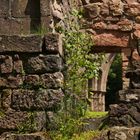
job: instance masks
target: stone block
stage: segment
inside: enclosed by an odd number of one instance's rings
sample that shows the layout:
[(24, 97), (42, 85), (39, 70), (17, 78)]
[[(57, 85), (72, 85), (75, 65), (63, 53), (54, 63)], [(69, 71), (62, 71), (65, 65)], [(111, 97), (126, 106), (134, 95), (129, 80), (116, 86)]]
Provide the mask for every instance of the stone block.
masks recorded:
[(40, 0), (34, 0), (36, 1), (30, 0), (13, 0), (15, 1), (11, 1), (11, 5), (12, 9), (11, 12), (13, 17), (19, 17), (17, 18), (21, 17), (25, 17), (38, 18), (40, 17)]
[(56, 72), (61, 70), (62, 66), (62, 62), (61, 58), (57, 55), (46, 55), (40, 54), (39, 56), (35, 56), (29, 57), (28, 56), (24, 57), (23, 63), (25, 72), (29, 74), (42, 74), (48, 72)]
[(133, 18), (140, 15), (140, 4), (136, 3), (132, 3), (134, 4), (130, 4), (126, 5), (128, 4), (124, 5), (124, 9), (125, 13), (124, 14), (130, 17), (134, 17)]
[(127, 19), (123, 19), (125, 20), (122, 20), (116, 24), (118, 25), (120, 30), (123, 31), (132, 31), (133, 27), (133, 22)]
[(6, 110), (10, 109), (11, 105), (11, 100), (12, 90), (8, 89), (5, 89), (1, 91), (2, 96), (1, 99), (2, 100), (1, 103), (1, 109)]
[(0, 34), (5, 34), (9, 35), (10, 33), (10, 29), (11, 31), (10, 26), (10, 20), (8, 19), (0, 18)]
[(39, 88), (48, 88), (46, 89), (50, 88), (55, 89), (62, 88), (63, 86), (64, 78), (62, 73), (61, 72), (57, 72), (52, 74), (48, 73), (40, 75), (40, 78), (39, 75), (34, 75), (36, 74), (30, 75), (28, 75), (24, 76), (24, 83), (23, 85), (28, 88), (30, 89)]
[(111, 12), (113, 16), (121, 16), (123, 13), (123, 4), (121, 0), (110, 0), (109, 3), (109, 7)]
[(21, 20), (23, 19), (18, 18), (14, 19), (16, 18), (12, 18), (11, 20), (10, 18), (10, 35), (13, 35), (17, 34), (21, 35)]
[(7, 83), (7, 79), (0, 77), (0, 87), (6, 87)]
[(32, 88), (36, 86), (39, 87), (40, 85), (40, 80), (39, 75), (26, 75), (24, 78), (24, 83), (26, 87), (27, 85), (27, 88)]
[(119, 26), (116, 24), (105, 24), (107, 23), (100, 21), (102, 22), (98, 22), (92, 25), (92, 28), (95, 30), (109, 30), (114, 31), (112, 30), (116, 31), (119, 30)]
[(104, 21), (108, 22), (112, 22), (113, 23), (114, 22), (115, 23), (119, 21), (120, 21), (120, 20), (119, 16), (113, 16), (115, 17), (111, 16), (106, 16), (108, 17), (104, 18)]
[(13, 35), (20, 35), (25, 34), (26, 35), (30, 33), (31, 27), (30, 28), (31, 24), (30, 26), (31, 20), (30, 18), (13, 18), (11, 19), (10, 20), (10, 34)]
[(9, 110), (5, 112), (4, 112), (2, 116), (0, 118), (0, 132), (4, 132), (2, 131), (6, 130), (4, 131), (9, 130), (13, 130), (17, 129), (18, 125), (25, 121), (28, 117), (28, 116), (27, 112), (22, 112), (10, 110)]
[(54, 34), (50, 33), (46, 35), (45, 36), (45, 49), (44, 47), (45, 52), (50, 53), (58, 53), (62, 55), (63, 53), (62, 43), (62, 39), (61, 35), (57, 34)]
[(136, 0), (126, 0), (124, 1), (128, 4), (136, 4), (137, 3), (138, 5), (138, 1)]
[(130, 127), (139, 126), (140, 122), (140, 113), (139, 108), (140, 102), (134, 102), (132, 103), (123, 103), (116, 105), (117, 104), (113, 105), (110, 106), (109, 115), (109, 125), (112, 126), (123, 126)]
[(108, 32), (104, 32), (96, 33), (93, 35), (93, 38), (95, 46), (102, 46), (113, 47), (113, 46), (115, 47), (124, 48), (128, 47), (130, 36), (128, 33), (118, 32), (119, 31), (113, 32), (114, 31), (110, 32), (112, 31)]
[(61, 87), (62, 88), (63, 87), (64, 79), (63, 74), (60, 72), (55, 72), (57, 73), (50, 74), (46, 73), (46, 74), (41, 75), (41, 81), (40, 79), (41, 83), (40, 81), (41, 85), (43, 85), (43, 87), (50, 88), (60, 88)]
[(45, 112), (31, 112), (21, 111), (23, 112), (11, 110), (6, 110), (8, 111), (4, 112), (3, 116), (1, 116), (0, 121), (0, 132), (14, 131), (18, 131), (22, 133), (22, 130), (25, 134), (26, 130), (28, 132), (40, 131), (44, 129), (45, 129), (46, 121), (46, 117)]
[(22, 61), (22, 59), (21, 61), (18, 54), (15, 54), (13, 58), (13, 69), (14, 73), (20, 74), (24, 74), (23, 66)]
[(16, 88), (20, 87), (23, 83), (23, 80), (21, 76), (19, 75), (16, 76), (8, 75), (4, 77), (0, 77), (0, 88)]
[(116, 104), (112, 104), (111, 106), (110, 104), (109, 116), (112, 117), (117, 117), (122, 115), (126, 115), (128, 112), (128, 110), (127, 105), (123, 104), (118, 104), (120, 105)]
[(41, 52), (42, 50), (42, 37), (38, 35), (22, 36), (14, 35), (12, 36), (0, 35), (0, 52), (6, 52), (4, 51), (9, 52)]
[(44, 111), (38, 111), (34, 112), (33, 116), (34, 126), (34, 130), (35, 130), (38, 131), (36, 130), (44, 131), (46, 128), (46, 112)]
[(6, 87), (11, 88), (17, 88), (23, 84), (23, 80), (21, 75), (18, 75), (14, 76), (8, 76), (7, 79), (7, 83)]
[(5, 18), (7, 19), (3, 18), (0, 18), (0, 34), (13, 35), (29, 34), (31, 29), (30, 28), (31, 19), (29, 18)]
[(132, 53), (132, 57), (131, 55), (132, 59), (132, 60), (139, 61), (140, 61), (140, 55), (138, 53), (137, 49), (134, 49)]
[(91, 3), (93, 4), (89, 4), (85, 6), (84, 5), (85, 12), (85, 16), (90, 19), (93, 19), (99, 16), (100, 15), (101, 7), (101, 2), (100, 4), (98, 3)]
[(9, 1), (11, 0), (1, 0), (0, 3), (0, 18), (3, 17), (8, 17), (9, 15)]
[(123, 90), (119, 91), (118, 98), (119, 101), (122, 102), (135, 102), (140, 101), (140, 96), (139, 92), (140, 94), (140, 89), (131, 89), (127, 90)]
[(109, 4), (103, 3), (105, 4), (101, 5), (101, 15), (105, 16), (109, 16)]
[(140, 128), (139, 127), (135, 127), (129, 128), (125, 126), (115, 126), (108, 129), (108, 130), (103, 132), (101, 135), (101, 139), (103, 139), (108, 140), (106, 139), (113, 140), (135, 140), (139, 139)]
[(32, 90), (28, 90), (21, 89), (17, 90), (13, 90), (12, 99), (12, 108), (16, 109), (25, 110), (39, 110), (54, 109), (52, 108), (57, 107), (62, 99), (63, 95), (63, 93), (61, 89), (55, 90), (51, 89), (45, 90), (47, 89)]
[[(53, 21), (52, 16), (48, 16), (46, 17), (41, 17), (41, 23), (40, 23), (42, 28), (43, 34), (48, 34), (48, 32), (52, 32), (52, 29), (54, 26), (55, 25), (50, 23), (54, 23), (51, 21)], [(51, 26), (53, 25), (53, 27)]]
[(94, 24), (92, 26), (93, 29), (98, 29), (103, 30), (107, 29), (107, 24), (101, 21), (102, 22), (97, 22)]
[(50, 16), (51, 13), (50, 8), (50, 1), (46, 0), (40, 0), (40, 4), (41, 16), (42, 17)]
[(138, 23), (139, 25), (140, 21), (140, 16), (137, 16), (135, 19), (136, 23)]
[(7, 55), (0, 55), (0, 73), (4, 74), (9, 73), (11, 73), (13, 69), (12, 57)]

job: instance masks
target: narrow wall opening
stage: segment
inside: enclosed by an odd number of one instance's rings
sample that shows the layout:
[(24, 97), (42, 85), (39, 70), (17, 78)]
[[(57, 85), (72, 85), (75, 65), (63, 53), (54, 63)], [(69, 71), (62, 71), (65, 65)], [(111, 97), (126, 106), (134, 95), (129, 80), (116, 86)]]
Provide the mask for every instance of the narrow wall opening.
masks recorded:
[(107, 85), (105, 97), (105, 109), (107, 110), (109, 109), (109, 105), (112, 104), (118, 103), (117, 102), (117, 92), (122, 89), (122, 59), (121, 54), (118, 53), (115, 57), (110, 68), (107, 81)]
[(33, 33), (37, 32), (41, 24), (41, 15), (40, 8), (41, 10), (40, 5), (40, 0), (28, 0), (25, 11), (25, 15), (28, 15), (30, 18), (30, 32)]

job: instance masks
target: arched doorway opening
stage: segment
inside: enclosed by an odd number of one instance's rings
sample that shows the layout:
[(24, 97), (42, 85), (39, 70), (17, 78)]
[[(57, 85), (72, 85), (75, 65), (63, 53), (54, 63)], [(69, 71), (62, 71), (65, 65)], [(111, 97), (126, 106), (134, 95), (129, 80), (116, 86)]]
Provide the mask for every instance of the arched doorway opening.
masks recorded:
[[(105, 53), (105, 58), (102, 63), (101, 67), (101, 71), (98, 79), (94, 78), (89, 80), (89, 88), (92, 95), (90, 98), (91, 104), (91, 110), (93, 111), (100, 112), (98, 111), (104, 112), (102, 111), (108, 110), (109, 105), (113, 103), (113, 104), (116, 103), (116, 97), (113, 95), (115, 95), (116, 91), (122, 89), (127, 89), (129, 86), (129, 79), (125, 78), (125, 74), (128, 68), (129, 64), (129, 59), (131, 55), (131, 49), (129, 48), (122, 48), (124, 49), (119, 49), (114, 51), (114, 49), (110, 50), (107, 50)], [(116, 67), (116, 69), (115, 71), (115, 68), (112, 69), (114, 69), (113, 73), (116, 71), (116, 79), (114, 76), (114, 84), (113, 81), (111, 79), (109, 80), (110, 76), (108, 76), (110, 69), (111, 65), (112, 65), (112, 67)], [(111, 91), (107, 90), (109, 84), (109, 82), (107, 86), (107, 81), (109, 81), (110, 81), (112, 85), (110, 86), (116, 87), (116, 89), (110, 88), (110, 90)], [(116, 60), (118, 56), (119, 55), (120, 55), (119, 62), (121, 64), (116, 64), (118, 60)], [(102, 50), (97, 50), (98, 53), (103, 52), (102, 48), (99, 48)], [(113, 94), (107, 94), (107, 92), (114, 92)], [(117, 83), (118, 82), (120, 83), (120, 85), (116, 85)], [(122, 78), (118, 80), (117, 77)], [(117, 73), (117, 72), (119, 72), (119, 76)], [(113, 60), (115, 64), (112, 64), (113, 63)], [(115, 65), (119, 65), (120, 66), (115, 66)], [(113, 98), (110, 96), (114, 96), (114, 97)], [(114, 57), (116, 56), (116, 58)], [(116, 80), (116, 84), (115, 82)], [(115, 58), (115, 61), (114, 59)]]
[(122, 89), (122, 56), (119, 52), (118, 55), (117, 53), (112, 63), (108, 74), (107, 83), (106, 89), (105, 100), (105, 110), (107, 111), (109, 109), (109, 105), (112, 104), (117, 103), (117, 92)]
[(90, 90), (91, 96), (90, 95), (91, 103), (91, 110), (94, 111), (105, 111), (105, 99), (106, 89), (107, 79), (110, 67), (113, 61), (116, 54), (117, 53), (106, 53), (103, 61), (101, 65), (99, 76), (98, 78), (94, 78), (89, 80), (89, 84), (88, 85)]

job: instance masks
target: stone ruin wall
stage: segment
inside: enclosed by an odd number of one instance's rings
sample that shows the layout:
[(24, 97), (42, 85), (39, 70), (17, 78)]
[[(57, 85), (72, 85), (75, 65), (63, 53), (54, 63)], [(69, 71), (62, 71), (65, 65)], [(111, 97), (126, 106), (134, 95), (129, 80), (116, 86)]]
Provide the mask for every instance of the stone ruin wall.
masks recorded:
[(46, 125), (46, 110), (48, 111), (55, 110), (60, 101), (63, 96), (63, 93), (61, 89), (63, 84), (63, 75), (61, 72), (62, 68), (62, 59), (59, 53), (59, 48), (61, 43), (60, 40), (60, 36), (57, 34), (47, 34), (43, 40), (41, 36), (28, 36), (24, 37), (14, 36), (9, 36), (1, 35), (0, 50), (1, 55), (0, 56), (0, 101), (1, 105), (0, 106), (1, 110), (0, 121), (0, 133), (7, 131), (16, 131), (24, 122), (26, 125), (26, 119), (27, 121), (30, 113), (34, 113), (36, 117), (34, 118), (37, 123), (35, 130), (39, 131), (45, 129)]
[[(6, 132), (18, 132), (24, 124), (28, 124), (28, 122), (34, 122), (34, 125), (29, 128), (32, 132), (37, 132), (45, 130), (49, 124), (48, 118), (52, 111), (56, 108), (63, 96), (62, 88), (63, 84), (63, 76), (62, 72), (63, 66), (62, 58), (63, 54), (62, 49), (62, 43), (61, 36), (55, 32), (55, 26), (60, 25), (64, 26), (64, 16), (69, 10), (70, 1), (62, 0), (56, 0), (52, 1), (44, 0), (1, 0), (0, 3), (0, 88), (1, 92), (0, 97), (0, 132), (1, 136), (0, 139), (6, 138), (6, 140), (24, 139), (29, 140), (40, 139), (42, 140), (47, 139), (39, 133), (28, 135), (11, 135)], [(82, 21), (83, 27), (93, 34), (95, 45), (93, 52), (97, 52), (104, 51), (108, 53), (121, 52), (123, 56), (123, 78), (128, 65), (129, 58), (140, 60), (135, 50), (136, 50), (137, 42), (140, 36), (139, 32), (140, 28), (140, 1), (136, 0), (83, 0), (78, 2), (80, 7), (84, 7), (86, 13), (85, 16), (85, 20)], [(54, 33), (45, 33), (48, 34), (44, 36), (38, 35), (29, 35), (37, 32), (38, 28), (42, 26), (46, 30)], [(124, 78), (124, 84), (128, 88), (129, 81)], [(100, 92), (102, 89), (102, 84), (99, 90)]]
[(125, 70), (126, 72), (128, 66), (128, 62), (131, 56), (134, 59), (140, 59), (140, 58), (137, 53), (136, 49), (137, 45), (137, 40), (140, 36), (140, 1), (138, 0), (82, 0), (84, 5), (85, 12), (86, 12), (85, 16), (86, 20), (84, 21), (83, 22), (84, 28), (87, 28), (93, 35), (94, 42), (95, 46), (95, 52), (100, 52), (102, 51), (112, 53), (122, 52), (123, 60), (123, 67), (122, 65), (123, 72), (124, 88), (126, 88), (129, 86), (129, 82), (125, 77)]
[[(27, 135), (20, 135), (10, 134), (11, 132), (16, 133), (24, 131), (30, 133), (44, 131), (48, 128), (49, 123), (49, 118), (54, 110), (56, 110), (63, 96), (62, 85), (63, 87), (64, 78), (62, 73), (63, 67), (63, 63), (62, 59), (63, 55), (62, 44), (62, 38), (60, 34), (54, 33), (54, 26), (62, 20), (63, 11), (66, 11), (65, 8), (69, 9), (69, 4), (65, 0), (61, 2), (56, 0), (52, 1), (44, 0), (1, 0), (0, 3), (0, 140), (13, 140), (17, 139), (36, 140), (34, 139), (43, 140), (48, 139), (43, 135), (39, 133)], [(39, 29), (45, 31), (45, 35), (40, 34)]]
[[(117, 126), (112, 128), (105, 131), (106, 134), (100, 139), (109, 140), (117, 139), (122, 140), (129, 140), (140, 139), (140, 57), (138, 54), (137, 49), (139, 44), (140, 34), (140, 0), (83, 0), (84, 8), (86, 13), (85, 15), (86, 21), (83, 20), (84, 28), (87, 28), (88, 31), (93, 34), (93, 38), (95, 43), (94, 52), (100, 52), (104, 51), (113, 55), (113, 53), (122, 53), (123, 65), (122, 63), (123, 76), (122, 74), (123, 80), (123, 89), (117, 93), (118, 97), (117, 103), (110, 105), (108, 121), (108, 124), (110, 127)], [(103, 85), (106, 84), (107, 77), (103, 77), (108, 74), (107, 67), (110, 67), (110, 62), (106, 62), (103, 66), (103, 73), (101, 76), (101, 80), (97, 81), (99, 83), (97, 87), (93, 86), (94, 92), (98, 91), (95, 95), (95, 99), (93, 99), (93, 108), (97, 111), (99, 110), (104, 111), (103, 97), (100, 96), (105, 94), (99, 91), (105, 91), (105, 87), (107, 87)], [(92, 84), (95, 85), (96, 81)]]
[(125, 77), (126, 73), (127, 70), (131, 67), (131, 63), (129, 63), (130, 61), (135, 60), (140, 60), (140, 58), (137, 52), (138, 40), (139, 42), (140, 34), (140, 1), (138, 0), (82, 0), (81, 6), (84, 8), (84, 13), (85, 20), (82, 20), (83, 27), (85, 30), (86, 28), (89, 33), (93, 34), (93, 39), (94, 43), (93, 52), (105, 52), (106, 54), (106, 58), (105, 62), (103, 62), (101, 70), (102, 70), (101, 74), (100, 79), (96, 80), (97, 79), (93, 79), (90, 84), (92, 89), (95, 94), (95, 97), (91, 97), (93, 98), (92, 107), (94, 111), (104, 111), (105, 109), (105, 96), (106, 90), (107, 76), (112, 62), (116, 53), (121, 53), (122, 55), (122, 69), (123, 89), (128, 89), (129, 87), (129, 83), (130, 83), (129, 79)]

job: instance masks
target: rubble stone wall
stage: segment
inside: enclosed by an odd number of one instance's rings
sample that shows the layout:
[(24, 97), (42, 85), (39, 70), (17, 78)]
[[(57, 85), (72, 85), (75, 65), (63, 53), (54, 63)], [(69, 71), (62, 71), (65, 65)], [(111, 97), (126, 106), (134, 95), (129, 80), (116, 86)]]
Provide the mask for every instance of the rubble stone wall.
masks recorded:
[[(69, 10), (71, 2), (62, 0), (1, 0), (0, 3), (0, 140), (6, 139), (7, 140), (17, 140), (15, 139), (24, 140), (47, 140), (46, 135), (38, 132), (44, 132), (49, 125), (49, 114), (57, 110), (64, 95), (62, 90), (63, 88), (64, 77), (62, 72), (63, 68), (63, 56), (62, 39), (61, 35), (55, 32), (55, 27), (57, 24), (64, 25), (64, 16)], [(22, 136), (21, 133), (28, 133)]]
[(47, 112), (56, 110), (58, 107), (63, 97), (63, 90), (62, 92), (63, 82), (64, 78), (62, 72), (63, 67), (62, 56), (62, 37), (58, 34), (49, 33), (43, 37), (39, 35), (18, 36), (18, 35), (9, 36), (5, 35), (0, 35), (0, 134), (7, 132), (18, 132), (23, 131), (36, 132), (45, 130), (47, 126)]

